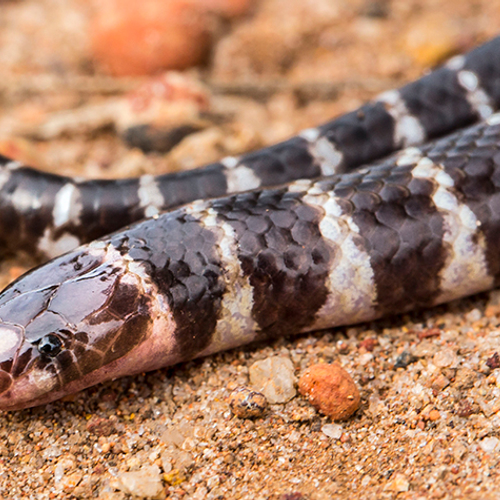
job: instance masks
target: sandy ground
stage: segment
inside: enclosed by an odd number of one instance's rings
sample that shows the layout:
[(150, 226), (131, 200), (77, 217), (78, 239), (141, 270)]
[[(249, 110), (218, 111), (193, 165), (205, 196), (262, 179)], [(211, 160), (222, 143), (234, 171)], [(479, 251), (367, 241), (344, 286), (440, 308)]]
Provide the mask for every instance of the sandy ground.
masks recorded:
[[(317, 500), (341, 498), (498, 498), (500, 447), (500, 361), (496, 353), (500, 346), (500, 294), (493, 292), (428, 311), (232, 351), (176, 367), (108, 383), (44, 407), (0, 415), (0, 497), (6, 499), (97, 498), (115, 500), (151, 495), (172, 499), (244, 499)], [(212, 117), (201, 132), (191, 135), (166, 155), (144, 153), (124, 146), (106, 109), (145, 80), (140, 78), (113, 79), (93, 64), (88, 39), (90, 6), (86, 2), (54, 0), (0, 1), (0, 150), (47, 170), (93, 177), (127, 176), (184, 168), (276, 142), (300, 130), (355, 107), (378, 93), (413, 79), (449, 55), (467, 50), (497, 34), (500, 24), (500, 0), (371, 0), (260, 1), (246, 17), (212, 24), (213, 45), (204, 66), (188, 73), (205, 81)], [(258, 360), (277, 356), (290, 358), (298, 376), (310, 363), (338, 361), (351, 373), (362, 393), (362, 407), (350, 420), (337, 424), (319, 415), (298, 395), (284, 404), (272, 405), (262, 419), (238, 420), (229, 411), (226, 398), (235, 386), (248, 383), (249, 367)], [(3, 262), (2, 283), (6, 283), (31, 265), (28, 258)]]

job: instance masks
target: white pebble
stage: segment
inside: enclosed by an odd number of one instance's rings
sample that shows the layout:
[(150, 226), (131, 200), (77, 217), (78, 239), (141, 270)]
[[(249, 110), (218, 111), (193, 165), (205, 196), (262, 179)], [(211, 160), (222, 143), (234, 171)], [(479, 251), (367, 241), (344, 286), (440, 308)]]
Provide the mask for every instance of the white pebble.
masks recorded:
[(145, 466), (140, 469), (141, 470), (122, 473), (117, 479), (116, 488), (125, 493), (141, 498), (159, 498), (164, 492), (159, 467), (155, 466)]
[(402, 474), (398, 473), (393, 476), (392, 480), (388, 482), (384, 488), (386, 490), (392, 491), (397, 493), (409, 491), (410, 484), (406, 477)]
[(373, 354), (368, 352), (369, 353), (360, 354), (362, 355), (358, 356), (358, 361), (361, 366), (365, 366), (367, 364), (371, 361), (372, 361), (374, 357)]
[(176, 428), (171, 428), (164, 431), (161, 436), (161, 440), (168, 445), (173, 445), (180, 448), (185, 440), (185, 436)]
[(478, 309), (476, 308), (472, 310), (465, 315), (465, 319), (469, 322), (474, 322), (479, 321), (482, 317), (483, 316), (481, 311)]
[(249, 369), (250, 382), (253, 388), (262, 393), (271, 404), (280, 403), (284, 403), (292, 399), (296, 395), (296, 391), (294, 387), (296, 380), (294, 374), (294, 369), (292, 361), (286, 357), (280, 357), (276, 356), (255, 362)]
[(343, 430), (342, 426), (338, 424), (324, 424), (321, 429), (324, 434), (329, 437), (333, 439), (338, 439), (342, 436)]
[(500, 447), (500, 441), (498, 438), (494, 437), (485, 437), (479, 444), (479, 445), (484, 452), (487, 453), (498, 451)]
[(452, 350), (448, 349), (443, 350), (439, 351), (434, 355), (433, 360), (434, 365), (441, 368), (446, 367), (455, 368), (458, 364), (458, 359), (456, 355)]

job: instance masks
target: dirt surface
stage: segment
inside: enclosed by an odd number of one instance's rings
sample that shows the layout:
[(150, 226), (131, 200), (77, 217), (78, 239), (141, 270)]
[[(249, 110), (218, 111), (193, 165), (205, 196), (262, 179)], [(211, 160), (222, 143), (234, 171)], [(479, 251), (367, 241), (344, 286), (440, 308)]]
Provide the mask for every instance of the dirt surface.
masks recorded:
[[(240, 499), (321, 500), (341, 498), (455, 498), (498, 499), (500, 451), (500, 344), (500, 293), (493, 292), (428, 311), (232, 351), (176, 367), (108, 383), (44, 407), (0, 415), (0, 494), (3, 499), (97, 498), (111, 500), (150, 496), (173, 499)], [(111, 78), (93, 62), (89, 38), (95, 4), (74, 0), (0, 1), (0, 151), (48, 171), (92, 177), (119, 177), (187, 168), (273, 143), (355, 107), (380, 92), (412, 80), (450, 55), (467, 50), (499, 33), (500, 0), (314, 0), (269, 0), (256, 3), (245, 16), (229, 19), (209, 18), (212, 45), (203, 66), (185, 72), (192, 81), (202, 82), (205, 101), (194, 119), (200, 127), (164, 155), (128, 148), (121, 139), (128, 120), (119, 118), (130, 103), (129, 93), (148, 83), (146, 78)], [(278, 356), (290, 359), (298, 377), (311, 363), (337, 361), (353, 376), (361, 392), (361, 409), (346, 422), (334, 423), (319, 415), (299, 394), (282, 404), (271, 404), (263, 416), (250, 421), (232, 417), (226, 398), (234, 387), (249, 384), (249, 369), (256, 361)], [(32, 264), (27, 257), (2, 263), (4, 285)]]

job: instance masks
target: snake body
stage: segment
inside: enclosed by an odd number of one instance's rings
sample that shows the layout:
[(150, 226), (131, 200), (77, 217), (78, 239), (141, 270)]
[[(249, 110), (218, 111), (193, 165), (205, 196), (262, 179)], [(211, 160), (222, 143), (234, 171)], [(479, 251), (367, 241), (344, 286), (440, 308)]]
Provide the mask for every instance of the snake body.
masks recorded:
[[(0, 229), (4, 251), (30, 248), (45, 256), (71, 251), (30, 272), (6, 288), (0, 296), (0, 409), (11, 410), (42, 404), (97, 383), (128, 374), (151, 370), (258, 340), (369, 320), (389, 314), (430, 306), (492, 288), (500, 282), (500, 114), (493, 114), (500, 106), (500, 41), (499, 37), (400, 90), (388, 92), (358, 110), (280, 144), (237, 158), (229, 158), (190, 173), (116, 181), (80, 181), (42, 173), (3, 158), (0, 174)], [(78, 248), (72, 247), (146, 217), (146, 219)], [(207, 196), (213, 199), (196, 201), (165, 213), (164, 209)], [(362, 168), (357, 167), (404, 147), (401, 151)], [(287, 185), (263, 189), (291, 180)], [(440, 139), (428, 140), (458, 130)]]

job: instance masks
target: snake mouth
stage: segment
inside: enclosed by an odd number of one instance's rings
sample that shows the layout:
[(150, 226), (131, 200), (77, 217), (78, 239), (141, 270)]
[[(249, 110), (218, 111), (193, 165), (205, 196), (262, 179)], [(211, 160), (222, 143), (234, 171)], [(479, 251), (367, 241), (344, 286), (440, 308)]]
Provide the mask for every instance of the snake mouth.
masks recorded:
[(0, 371), (0, 411), (16, 410), (29, 407), (38, 404), (36, 399), (33, 395), (32, 386), (31, 388), (21, 379), (14, 381), (11, 375), (3, 371)]
[(57, 378), (42, 370), (34, 370), (16, 377), (4, 370), (0, 370), (0, 411), (18, 410), (31, 407), (50, 402), (58, 397), (59, 385)]

